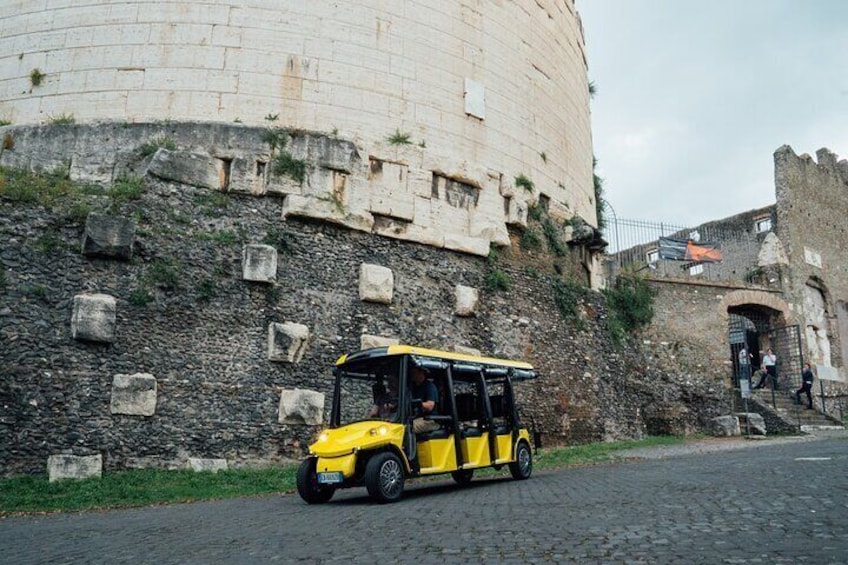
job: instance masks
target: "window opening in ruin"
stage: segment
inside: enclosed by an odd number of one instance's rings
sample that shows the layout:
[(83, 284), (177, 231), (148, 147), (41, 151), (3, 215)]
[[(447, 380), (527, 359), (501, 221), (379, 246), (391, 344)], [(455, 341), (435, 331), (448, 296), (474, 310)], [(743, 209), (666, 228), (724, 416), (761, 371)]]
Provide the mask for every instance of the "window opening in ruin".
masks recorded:
[(755, 225), (756, 233), (765, 233), (772, 230), (772, 222), (770, 217), (766, 217), (764, 218), (760, 218), (755, 220)]
[(219, 182), (219, 189), (223, 191), (227, 190), (229, 186), (230, 180), (232, 162), (232, 158), (218, 158), (219, 166), (218, 170)]
[(256, 161), (256, 178), (264, 178), (266, 172), (267, 166), (267, 162), (259, 160)]

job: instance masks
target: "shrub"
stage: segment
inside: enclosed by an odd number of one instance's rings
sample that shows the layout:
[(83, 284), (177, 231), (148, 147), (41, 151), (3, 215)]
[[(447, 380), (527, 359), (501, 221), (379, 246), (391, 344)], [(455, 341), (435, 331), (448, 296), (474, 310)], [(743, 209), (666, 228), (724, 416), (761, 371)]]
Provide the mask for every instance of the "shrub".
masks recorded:
[(155, 260), (151, 265), (147, 275), (150, 282), (166, 290), (175, 290), (179, 288), (179, 273), (180, 267), (178, 263), (172, 261), (162, 260)]
[(519, 174), (519, 175), (515, 177), (515, 183), (516, 187), (520, 187), (523, 188), (529, 192), (533, 192), (534, 188), (534, 183), (527, 177), (523, 174)]
[(548, 250), (554, 252), (557, 256), (561, 256), (565, 254), (566, 249), (565, 245), (561, 242), (559, 231), (554, 223), (550, 218), (546, 218), (542, 223), (543, 232), (547, 241), (548, 246)]
[(528, 227), (523, 232), (519, 241), (519, 244), (521, 248), (529, 251), (541, 249), (541, 240), (536, 230), (532, 228)]
[(493, 269), (487, 273), (485, 280), (485, 286), (488, 291), (508, 291), (510, 284), (508, 275), (499, 269)]
[(589, 290), (581, 284), (571, 281), (564, 281), (556, 278), (553, 282), (554, 299), (556, 306), (564, 319), (573, 323), (578, 326), (582, 326), (582, 322), (579, 316), (579, 312), (577, 306), (579, 302), (587, 296)]
[(272, 173), (277, 176), (288, 176), (300, 184), (304, 181), (306, 174), (306, 161), (294, 158), (288, 151), (282, 151), (273, 158)]
[(619, 277), (614, 288), (604, 291), (609, 312), (608, 319), (608, 329), (614, 341), (619, 343), (630, 333), (649, 324), (653, 317), (653, 303), (656, 292), (644, 279), (637, 277)]

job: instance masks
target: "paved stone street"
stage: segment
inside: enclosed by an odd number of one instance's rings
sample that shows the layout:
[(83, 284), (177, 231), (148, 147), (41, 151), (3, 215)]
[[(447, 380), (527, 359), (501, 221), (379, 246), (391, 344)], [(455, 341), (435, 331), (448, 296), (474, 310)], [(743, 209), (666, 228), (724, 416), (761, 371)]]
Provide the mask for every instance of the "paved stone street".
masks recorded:
[(58, 563), (260, 563), (274, 562), (487, 563), (563, 562), (570, 563), (848, 563), (848, 443), (843, 437), (815, 441), (761, 442), (755, 448), (704, 452), (539, 472), (523, 483), (504, 478), (481, 479), (463, 490), (444, 480), (410, 484), (405, 499), (394, 505), (373, 505), (361, 489), (340, 492), (328, 505), (308, 506), (295, 494), (248, 499), (114, 511), (10, 518), (0, 521), (0, 561), (11, 564)]

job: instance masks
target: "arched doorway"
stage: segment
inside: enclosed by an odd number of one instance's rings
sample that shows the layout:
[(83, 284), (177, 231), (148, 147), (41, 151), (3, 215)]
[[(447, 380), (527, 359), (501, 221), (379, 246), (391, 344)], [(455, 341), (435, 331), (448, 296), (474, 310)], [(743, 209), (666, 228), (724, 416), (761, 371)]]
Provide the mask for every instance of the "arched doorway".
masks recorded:
[[(788, 390), (797, 386), (803, 360), (800, 326), (796, 325), (787, 325), (783, 313), (763, 305), (751, 304), (744, 304), (728, 308), (728, 326), (731, 358), (733, 363), (733, 387), (738, 388), (740, 378), (757, 370), (762, 364), (764, 353), (771, 348), (776, 357), (777, 381), (777, 389)], [(743, 348), (749, 352), (751, 362), (749, 370), (742, 364)]]

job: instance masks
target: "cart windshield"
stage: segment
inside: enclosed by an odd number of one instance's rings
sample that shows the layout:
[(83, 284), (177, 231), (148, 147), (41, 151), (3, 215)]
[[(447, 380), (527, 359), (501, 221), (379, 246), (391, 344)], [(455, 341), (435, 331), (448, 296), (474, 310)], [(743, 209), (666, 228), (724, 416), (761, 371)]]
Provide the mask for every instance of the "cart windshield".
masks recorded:
[(399, 394), (399, 379), (401, 356), (394, 356), (348, 364), (339, 370), (338, 377), (338, 398), (335, 408), (338, 412), (337, 424), (341, 426), (364, 420), (380, 420), (392, 422), (398, 422)]

